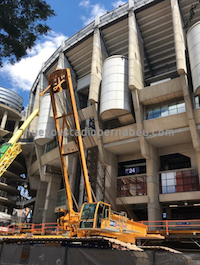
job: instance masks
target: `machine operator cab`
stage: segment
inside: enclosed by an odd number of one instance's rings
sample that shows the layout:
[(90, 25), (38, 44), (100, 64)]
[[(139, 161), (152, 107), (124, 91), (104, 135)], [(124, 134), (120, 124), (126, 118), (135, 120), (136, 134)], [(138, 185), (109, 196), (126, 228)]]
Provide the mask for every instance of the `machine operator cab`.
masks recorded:
[(89, 203), (84, 203), (81, 210), (80, 227), (80, 229), (97, 229), (104, 228), (103, 221), (109, 220), (110, 216), (111, 205), (108, 204), (100, 201), (101, 202)]

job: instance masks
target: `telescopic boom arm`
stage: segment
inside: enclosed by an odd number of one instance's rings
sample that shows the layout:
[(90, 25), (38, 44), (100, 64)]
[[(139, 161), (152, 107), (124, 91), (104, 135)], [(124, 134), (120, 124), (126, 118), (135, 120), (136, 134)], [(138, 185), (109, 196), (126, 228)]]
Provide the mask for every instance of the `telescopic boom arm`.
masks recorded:
[(21, 148), (21, 143), (17, 143), (17, 142), (20, 138), (31, 122), (35, 117), (35, 116), (39, 115), (39, 109), (35, 109), (32, 113), (17, 131), (11, 138), (7, 143), (3, 144), (0, 148), (0, 178), (10, 165), (15, 159), (20, 152), (21, 154), (22, 149)]

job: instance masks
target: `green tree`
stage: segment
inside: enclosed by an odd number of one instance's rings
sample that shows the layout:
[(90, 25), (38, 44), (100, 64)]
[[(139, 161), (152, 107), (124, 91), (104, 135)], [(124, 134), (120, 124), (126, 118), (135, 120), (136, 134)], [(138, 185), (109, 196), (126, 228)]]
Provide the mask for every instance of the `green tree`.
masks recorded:
[(13, 63), (20, 60), (22, 57), (27, 55), (27, 50), (33, 47), (37, 38), (41, 35), (46, 34), (50, 31), (50, 28), (46, 25), (45, 21), (49, 18), (55, 15), (54, 10), (51, 9), (50, 5), (47, 4), (46, 1), (40, 0), (0, 0), (0, 66), (2, 66), (2, 58), (8, 57), (10, 62)]

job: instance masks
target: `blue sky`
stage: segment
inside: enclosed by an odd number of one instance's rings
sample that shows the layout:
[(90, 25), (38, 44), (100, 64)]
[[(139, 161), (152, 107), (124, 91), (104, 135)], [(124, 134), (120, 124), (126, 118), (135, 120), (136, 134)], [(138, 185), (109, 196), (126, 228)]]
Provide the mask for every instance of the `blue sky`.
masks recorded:
[(6, 61), (0, 71), (0, 86), (13, 90), (24, 98), (24, 107), (27, 106), (29, 98), (29, 92), (34, 81), (42, 66), (42, 63), (46, 61), (51, 55), (61, 44), (62, 40), (66, 39), (74, 34), (96, 18), (96, 16), (100, 16), (127, 2), (128, 1), (114, 0), (109, 1), (103, 0), (75, 0), (71, 1), (63, 0), (45, 0), (54, 10), (57, 15), (47, 21), (47, 23), (53, 31), (45, 37), (41, 37), (37, 42), (35, 46), (32, 50), (28, 51), (28, 56), (15, 64), (16, 65), (11, 65)]

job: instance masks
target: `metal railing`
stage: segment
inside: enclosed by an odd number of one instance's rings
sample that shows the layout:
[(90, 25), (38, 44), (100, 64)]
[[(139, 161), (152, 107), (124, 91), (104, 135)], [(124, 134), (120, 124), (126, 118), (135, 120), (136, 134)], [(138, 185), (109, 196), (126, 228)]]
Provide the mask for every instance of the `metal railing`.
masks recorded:
[(105, 212), (105, 220), (110, 222), (110, 226), (112, 226), (112, 222), (118, 222), (118, 224), (116, 223), (116, 228), (120, 228), (124, 229), (127, 228), (127, 213), (125, 212), (119, 212), (121, 213), (108, 209), (106, 209)]
[[(192, 234), (200, 233), (200, 219), (192, 220), (167, 220), (145, 221), (140, 221), (139, 223), (145, 224), (148, 228), (149, 231), (167, 235), (180, 232), (181, 234), (186, 233), (194, 233)], [(6, 227), (1, 227), (0, 234), (13, 235), (15, 234), (26, 233), (34, 235), (62, 235), (62, 231), (57, 223), (43, 223), (39, 224), (29, 223), (19, 223), (17, 224), (12, 224)], [(126, 213), (120, 213), (112, 211), (106, 209), (105, 220), (119, 222), (119, 225), (115, 228), (126, 228), (127, 222), (127, 217)]]
[(200, 233), (200, 219), (195, 219), (197, 220), (192, 219), (194, 220), (165, 220), (147, 221), (141, 221), (141, 223), (147, 225), (149, 231), (154, 231), (165, 232), (167, 236), (168, 235), (171, 233), (179, 231), (199, 231)]
[(56, 223), (43, 223), (39, 224), (29, 223), (21, 223), (17, 224), (12, 224), (8, 226), (7, 227), (7, 231), (5, 232), (4, 233), (8, 235), (13, 234), (25, 233), (29, 233), (35, 235), (57, 235), (61, 234), (61, 231), (59, 225)]

